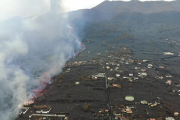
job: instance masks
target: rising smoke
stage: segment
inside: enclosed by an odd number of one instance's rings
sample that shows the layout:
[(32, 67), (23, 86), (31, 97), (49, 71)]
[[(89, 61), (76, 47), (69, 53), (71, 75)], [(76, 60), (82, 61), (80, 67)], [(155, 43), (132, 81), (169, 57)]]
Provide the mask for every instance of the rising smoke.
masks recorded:
[[(74, 54), (73, 52), (81, 49), (80, 45), (76, 42), (75, 38), (69, 33), (68, 22), (67, 24), (68, 18), (57, 14), (56, 7), (60, 7), (57, 4), (58, 0), (51, 0), (51, 12), (43, 15), (34, 17), (26, 18), (15, 17), (5, 21), (0, 22), (0, 74), (1, 72), (0, 79), (0, 115), (2, 120), (9, 120), (17, 116), (21, 107), (18, 107), (35, 95), (31, 91), (38, 88), (41, 89), (45, 86), (39, 86), (43, 82), (48, 82), (51, 77), (61, 72), (62, 68), (66, 61), (66, 58)], [(49, 73), (43, 73), (47, 71)]]

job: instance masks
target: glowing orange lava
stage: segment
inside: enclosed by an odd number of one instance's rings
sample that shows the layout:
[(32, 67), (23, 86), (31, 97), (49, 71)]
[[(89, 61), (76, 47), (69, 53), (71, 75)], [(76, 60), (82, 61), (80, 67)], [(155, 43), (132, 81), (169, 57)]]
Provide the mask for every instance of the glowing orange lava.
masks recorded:
[[(48, 91), (47, 90), (43, 90), (46, 86), (47, 86), (48, 82), (49, 84), (52, 78), (52, 76), (50, 77), (46, 77), (48, 73), (49, 73), (55, 69), (59, 65), (62, 67), (62, 64), (56, 64), (50, 69), (50, 70), (43, 73), (42, 76), (44, 76), (44, 80), (41, 84), (40, 86), (44, 86), (42, 87), (43, 89), (37, 89), (33, 90), (33, 92), (35, 96), (35, 97), (32, 98), (30, 98), (32, 99), (28, 101), (23, 104), (27, 106), (32, 104), (35, 103), (34, 100), (36, 96), (37, 98), (38, 96), (42, 97), (44, 92)], [(83, 52), (86, 48), (83, 44), (83, 43), (79, 41), (76, 35), (72, 33), (73, 29), (74, 28), (70, 27), (70, 34), (74, 36), (76, 40), (76, 41), (83, 49), (75, 54), (75, 55), (67, 57), (65, 61), (66, 62), (71, 58), (78, 55), (79, 53)], [(52, 87), (50, 86), (48, 90)]]

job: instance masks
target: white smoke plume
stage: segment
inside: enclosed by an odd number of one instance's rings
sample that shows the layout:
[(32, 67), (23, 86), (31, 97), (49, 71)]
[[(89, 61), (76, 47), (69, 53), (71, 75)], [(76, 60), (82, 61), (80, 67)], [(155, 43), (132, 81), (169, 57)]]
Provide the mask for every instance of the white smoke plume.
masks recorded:
[[(5, 120), (9, 120), (13, 118), (17, 117), (18, 113), (20, 109), (18, 106), (29, 100), (33, 95), (32, 90), (41, 87), (43, 88), (45, 86), (39, 86), (41, 82), (49, 82), (49, 78), (61, 72), (62, 67), (65, 63), (68, 56), (74, 55), (74, 52), (81, 49), (80, 45), (76, 41), (74, 37), (70, 34), (67, 21), (67, 16), (65, 18), (60, 15), (56, 14), (56, 9), (52, 8), (50, 12), (40, 16), (25, 18), (15, 17), (5, 21), (0, 21), (0, 74), (1, 72), (0, 79), (0, 119)], [(52, 7), (56, 6), (56, 0), (52, 0)], [(49, 70), (49, 73), (43, 74), (45, 72)]]

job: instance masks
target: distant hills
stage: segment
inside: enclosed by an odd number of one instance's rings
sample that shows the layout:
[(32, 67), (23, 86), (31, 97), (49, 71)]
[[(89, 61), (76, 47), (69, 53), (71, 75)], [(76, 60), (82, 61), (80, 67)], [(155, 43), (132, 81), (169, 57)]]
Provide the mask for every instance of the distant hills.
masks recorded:
[[(141, 14), (151, 14), (164, 12), (163, 14), (167, 14), (165, 12), (171, 12), (173, 11), (180, 12), (180, 1), (164, 2), (166, 1), (149, 1), (143, 2), (136, 0), (134, 0), (129, 2), (119, 1), (105, 1), (95, 7), (91, 9), (86, 9), (70, 12), (68, 13), (70, 17), (71, 20), (76, 23), (76, 21), (85, 22), (95, 22), (103, 20), (109, 20), (117, 18), (124, 13), (130, 13), (128, 14), (137, 13), (142, 13), (140, 14), (136, 14), (141, 16)], [(178, 16), (178, 13), (174, 13), (177, 14)], [(154, 17), (156, 17), (157, 14)], [(153, 17), (153, 15), (151, 16)], [(166, 18), (166, 15), (165, 16)]]
[(153, 13), (167, 11), (180, 11), (180, 1), (164, 2), (166, 1), (149, 1), (143, 2), (135, 0), (133, 1), (128, 2), (120, 1), (105, 1), (100, 4), (92, 9), (97, 9), (113, 16), (114, 15), (116, 15), (122, 12), (132, 12), (149, 13)]

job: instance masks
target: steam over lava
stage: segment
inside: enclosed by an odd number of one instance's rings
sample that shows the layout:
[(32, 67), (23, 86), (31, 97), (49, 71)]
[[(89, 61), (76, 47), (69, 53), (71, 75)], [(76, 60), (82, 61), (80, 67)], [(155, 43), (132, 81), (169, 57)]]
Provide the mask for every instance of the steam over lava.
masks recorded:
[[(0, 79), (0, 113), (1, 119), (6, 120), (16, 117), (18, 114), (20, 108), (18, 106), (29, 100), (36, 95), (33, 91), (35, 89), (44, 89), (45, 85), (50, 82), (51, 77), (61, 72), (61, 70), (66, 61), (69, 55), (70, 56), (76, 55), (75, 51), (81, 51), (82, 46), (84, 51), (85, 47), (80, 43), (76, 37), (69, 32), (72, 28), (65, 27), (68, 25), (67, 20), (67, 16), (65, 18), (57, 14), (53, 7), (51, 12), (43, 15), (34, 17), (26, 18), (15, 17), (5, 21), (0, 22), (0, 74), (1, 72)], [(53, 3), (50, 5), (56, 5), (57, 0), (52, 0)], [(44, 82), (45, 84), (40, 84)]]

